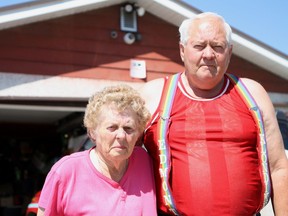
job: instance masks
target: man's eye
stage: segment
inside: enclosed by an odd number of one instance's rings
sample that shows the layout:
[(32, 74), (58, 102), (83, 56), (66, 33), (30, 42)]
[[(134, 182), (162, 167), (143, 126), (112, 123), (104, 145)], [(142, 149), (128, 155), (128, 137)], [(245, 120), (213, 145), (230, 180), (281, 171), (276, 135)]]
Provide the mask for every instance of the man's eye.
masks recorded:
[(223, 51), (225, 49), (221, 46), (213, 46), (213, 49), (218, 52)]
[(205, 47), (202, 45), (196, 44), (198, 45), (194, 45), (194, 48), (198, 50), (201, 50)]

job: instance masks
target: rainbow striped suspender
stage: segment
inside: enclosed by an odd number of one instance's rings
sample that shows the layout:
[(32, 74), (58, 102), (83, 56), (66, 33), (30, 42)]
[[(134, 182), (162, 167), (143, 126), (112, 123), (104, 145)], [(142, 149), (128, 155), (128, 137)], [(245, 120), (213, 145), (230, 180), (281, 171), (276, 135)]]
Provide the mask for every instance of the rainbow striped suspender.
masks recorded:
[[(159, 170), (161, 179), (161, 197), (164, 201), (168, 209), (176, 215), (179, 215), (176, 208), (174, 200), (169, 183), (169, 175), (171, 167), (170, 148), (168, 144), (167, 138), (167, 134), (170, 121), (170, 114), (172, 107), (177, 86), (178, 80), (181, 74), (178, 73), (174, 75), (169, 77), (164, 86), (164, 89), (160, 104), (160, 119), (157, 126), (158, 142), (160, 162)], [(256, 123), (259, 131), (258, 138), (258, 154), (261, 161), (261, 169), (263, 189), (262, 198), (263, 201), (261, 205), (258, 210), (260, 211), (269, 201), (271, 193), (271, 184), (269, 171), (268, 167), (268, 163), (267, 146), (265, 135), (263, 120), (261, 113), (254, 99), (242, 81), (235, 76), (231, 74), (226, 74), (235, 85), (236, 88), (240, 95), (243, 99), (245, 103), (249, 108)]]
[(171, 167), (170, 148), (167, 142), (167, 135), (170, 119), (170, 114), (174, 98), (176, 91), (178, 80), (180, 76), (180, 73), (178, 73), (169, 77), (164, 86), (163, 94), (161, 98), (160, 105), (160, 118), (158, 122), (157, 129), (158, 139), (158, 143), (160, 162), (159, 170), (160, 174), (161, 182), (161, 198), (164, 202), (167, 208), (176, 215), (179, 215), (176, 208), (174, 200), (172, 194), (169, 182), (169, 175)]
[(257, 145), (259, 159), (260, 159), (262, 179), (263, 188), (262, 197), (263, 203), (262, 201), (262, 206), (259, 206), (259, 211), (268, 203), (270, 198), (271, 192), (271, 184), (269, 170), (268, 165), (268, 161), (267, 146), (264, 128), (263, 118), (262, 117), (260, 109), (259, 109), (257, 104), (252, 96), (246, 87), (243, 82), (234, 75), (230, 74), (226, 74), (235, 85), (237, 90), (240, 94), (244, 100), (244, 101), (249, 108), (252, 114), (257, 125), (259, 134), (258, 135), (258, 147)]

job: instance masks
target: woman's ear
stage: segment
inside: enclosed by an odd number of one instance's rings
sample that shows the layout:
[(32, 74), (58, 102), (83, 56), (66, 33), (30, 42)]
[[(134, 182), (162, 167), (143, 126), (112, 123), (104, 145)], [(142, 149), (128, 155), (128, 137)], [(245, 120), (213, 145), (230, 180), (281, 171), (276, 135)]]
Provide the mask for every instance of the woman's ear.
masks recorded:
[(93, 130), (89, 129), (88, 129), (87, 133), (88, 137), (92, 140), (92, 142), (96, 144), (96, 140), (95, 135)]

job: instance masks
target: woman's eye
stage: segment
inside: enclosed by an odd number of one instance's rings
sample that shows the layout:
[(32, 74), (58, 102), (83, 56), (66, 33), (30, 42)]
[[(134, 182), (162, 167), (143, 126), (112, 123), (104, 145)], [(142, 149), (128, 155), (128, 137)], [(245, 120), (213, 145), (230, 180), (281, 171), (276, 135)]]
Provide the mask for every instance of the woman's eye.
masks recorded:
[(110, 131), (115, 131), (116, 129), (116, 127), (114, 126), (110, 126), (106, 128)]
[(134, 129), (130, 127), (125, 127), (124, 130), (127, 134), (130, 134), (134, 132)]

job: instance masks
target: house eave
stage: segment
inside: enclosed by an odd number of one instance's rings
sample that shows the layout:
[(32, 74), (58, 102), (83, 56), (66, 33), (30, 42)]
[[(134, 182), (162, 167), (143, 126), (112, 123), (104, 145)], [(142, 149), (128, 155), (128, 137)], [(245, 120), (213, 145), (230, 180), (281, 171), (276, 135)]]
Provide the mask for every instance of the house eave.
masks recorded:
[[(0, 30), (19, 26), (31, 23), (84, 12), (127, 2), (123, 0), (72, 0), (60, 1), (51, 0), (49, 1), (43, 1), (43, 4), (29, 4), (25, 7), (17, 8), (7, 11), (0, 11)], [(254, 39), (237, 31), (234, 31), (232, 37), (234, 47), (232, 52), (236, 55), (262, 68), (272, 72), (274, 74), (288, 81), (288, 56), (279, 52), (276, 50), (262, 43), (258, 42)], [(192, 17), (201, 12), (198, 10), (186, 4), (179, 0), (172, 1), (164, 0), (135, 0), (129, 2), (134, 2), (140, 6), (145, 8), (146, 11), (178, 27), (182, 21), (188, 17)]]

